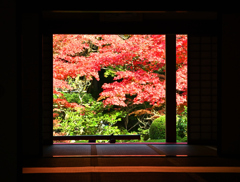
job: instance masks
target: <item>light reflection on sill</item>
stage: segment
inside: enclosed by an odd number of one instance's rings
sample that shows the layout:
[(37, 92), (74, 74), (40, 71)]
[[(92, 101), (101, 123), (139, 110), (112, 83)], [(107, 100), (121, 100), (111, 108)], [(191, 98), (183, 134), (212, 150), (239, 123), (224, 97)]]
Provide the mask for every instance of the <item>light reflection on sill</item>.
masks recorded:
[(89, 157), (93, 158), (98, 157), (166, 157), (166, 155), (54, 155), (51, 157), (81, 157), (86, 158), (84, 157), (88, 158), (86, 157), (90, 158)]

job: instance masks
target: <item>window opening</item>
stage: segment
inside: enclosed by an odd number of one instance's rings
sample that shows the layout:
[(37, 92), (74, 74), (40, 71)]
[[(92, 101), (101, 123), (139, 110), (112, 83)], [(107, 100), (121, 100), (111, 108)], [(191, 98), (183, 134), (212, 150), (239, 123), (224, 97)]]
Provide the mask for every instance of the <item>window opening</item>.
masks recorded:
[[(165, 74), (165, 35), (98, 35), (66, 34), (53, 34), (53, 136), (100, 135), (140, 135), (140, 140), (116, 140), (116, 142), (166, 142), (165, 100), (165, 83), (166, 79)], [(181, 113), (182, 105), (178, 105), (183, 99), (187, 89), (178, 86), (186, 82), (181, 80), (183, 72), (178, 70), (186, 65), (184, 57), (180, 55), (184, 50), (186, 35), (178, 35), (176, 45), (176, 55), (180, 57), (176, 59), (176, 78), (181, 77), (180, 82), (176, 84), (177, 97), (177, 113)], [(92, 140), (64, 140), (58, 141), (54, 141), (54, 143), (84, 143)], [(181, 132), (178, 128), (182, 123), (176, 121), (177, 137)], [(100, 143), (110, 142), (108, 140), (99, 140), (95, 140)], [(177, 115), (177, 119), (181, 116)]]

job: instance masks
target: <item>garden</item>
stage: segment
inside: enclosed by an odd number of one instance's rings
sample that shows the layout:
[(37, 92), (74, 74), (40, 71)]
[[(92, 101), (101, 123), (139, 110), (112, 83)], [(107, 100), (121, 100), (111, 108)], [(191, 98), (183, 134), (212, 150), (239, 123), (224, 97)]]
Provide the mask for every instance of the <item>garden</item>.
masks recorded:
[[(120, 35), (101, 35), (65, 34), (53, 34), (53, 136), (97, 135), (124, 135), (141, 134), (141, 140), (119, 140), (116, 142), (165, 142), (165, 80), (165, 35), (134, 35), (130, 34)], [(177, 142), (187, 142), (187, 35), (176, 35), (176, 106), (177, 115), (176, 116)], [(87, 142), (89, 141), (77, 141), (65, 140), (53, 142), (78, 143)], [(97, 143), (104, 143), (109, 141), (102, 140), (98, 140)]]

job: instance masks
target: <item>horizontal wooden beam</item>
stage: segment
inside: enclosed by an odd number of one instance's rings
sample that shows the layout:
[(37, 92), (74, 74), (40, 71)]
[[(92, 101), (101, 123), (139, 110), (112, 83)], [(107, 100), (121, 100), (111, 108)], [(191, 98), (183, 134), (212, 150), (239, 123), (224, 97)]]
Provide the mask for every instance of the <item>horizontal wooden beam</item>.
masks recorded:
[(53, 140), (102, 140), (119, 139), (126, 140), (135, 139), (139, 139), (140, 141), (140, 135), (82, 135), (78, 136), (53, 136)]

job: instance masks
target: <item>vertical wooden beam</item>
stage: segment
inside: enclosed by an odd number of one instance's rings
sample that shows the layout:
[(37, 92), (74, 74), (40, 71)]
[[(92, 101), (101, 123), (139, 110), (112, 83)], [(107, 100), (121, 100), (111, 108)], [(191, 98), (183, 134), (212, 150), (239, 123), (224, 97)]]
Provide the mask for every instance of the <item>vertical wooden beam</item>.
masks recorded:
[(166, 37), (166, 142), (176, 142), (176, 34), (167, 34)]
[(53, 55), (52, 46), (53, 42), (52, 33), (46, 32), (48, 31), (43, 31), (42, 38), (43, 38), (43, 42), (42, 65), (42, 96), (43, 94), (42, 101), (43, 108), (42, 115), (42, 143), (45, 145), (51, 145), (53, 142), (53, 126), (52, 111), (53, 101), (52, 103), (53, 97)]

